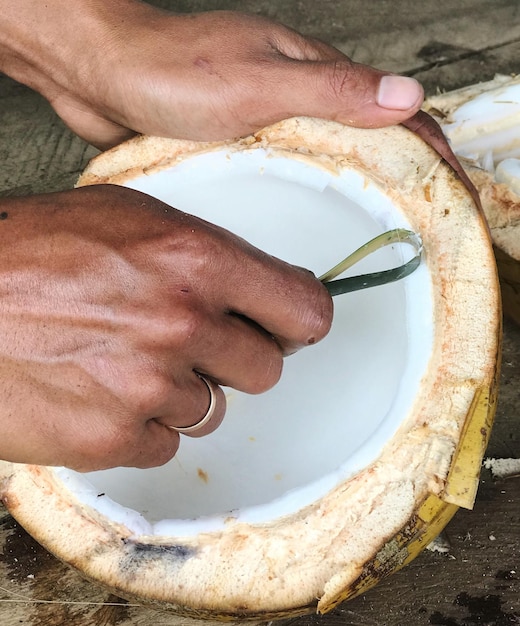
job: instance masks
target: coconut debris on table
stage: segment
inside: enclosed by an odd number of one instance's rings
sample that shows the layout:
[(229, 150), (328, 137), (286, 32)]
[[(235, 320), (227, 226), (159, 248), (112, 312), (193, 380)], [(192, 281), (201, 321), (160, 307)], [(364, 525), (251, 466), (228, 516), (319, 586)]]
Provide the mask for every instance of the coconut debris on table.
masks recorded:
[(520, 476), (520, 459), (512, 458), (486, 458), (483, 463), (483, 466), (487, 469), (491, 471), (493, 478), (500, 479), (510, 478), (514, 476)]

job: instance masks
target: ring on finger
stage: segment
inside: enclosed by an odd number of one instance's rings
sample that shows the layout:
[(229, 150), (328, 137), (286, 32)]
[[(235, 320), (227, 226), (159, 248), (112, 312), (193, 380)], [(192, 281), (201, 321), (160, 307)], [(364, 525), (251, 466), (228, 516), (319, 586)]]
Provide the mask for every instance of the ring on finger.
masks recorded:
[(168, 426), (170, 429), (183, 434), (191, 433), (200, 429), (210, 422), (215, 412), (217, 405), (217, 396), (216, 391), (219, 387), (210, 380), (209, 380), (204, 376), (198, 373), (197, 375), (205, 384), (208, 389), (210, 396), (210, 400), (208, 409), (204, 416), (199, 421), (192, 425), (184, 427)]

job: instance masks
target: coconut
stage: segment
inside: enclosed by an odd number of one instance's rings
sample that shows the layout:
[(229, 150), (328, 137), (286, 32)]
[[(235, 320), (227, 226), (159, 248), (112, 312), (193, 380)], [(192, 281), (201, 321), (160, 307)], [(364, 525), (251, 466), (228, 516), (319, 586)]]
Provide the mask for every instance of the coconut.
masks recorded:
[(456, 155), (479, 192), (482, 204), (492, 235), (498, 265), (505, 313), (520, 324), (520, 78), (500, 75), (493, 80), (429, 98), (424, 108), (437, 118)]
[[(210, 620), (261, 620), (327, 610), (364, 591), (409, 561), (438, 534), (460, 505), (471, 509), (476, 493), (480, 466), (493, 419), (501, 320), (496, 267), (485, 221), (459, 178), (433, 149), (404, 127), (375, 130), (352, 129), (333, 122), (299, 118), (281, 122), (240, 141), (205, 143), (139, 137), (93, 159), (78, 184), (116, 183), (138, 189), (236, 232), (264, 250), (321, 274), (373, 236), (392, 228), (409, 228), (422, 238), (425, 253), (419, 269), (402, 281), (337, 297), (332, 331), (324, 341), (286, 359), (282, 380), (271, 392), (255, 397), (227, 389), (228, 411), (222, 426), (206, 438), (183, 438), (178, 455), (164, 467), (147, 470), (122, 468), (82, 475), (67, 469), (0, 463), (1, 496), (12, 515), (51, 552), (119, 595), (172, 609), (172, 624), (181, 623), (185, 616)], [(350, 270), (356, 274), (400, 265), (409, 252), (398, 244), (380, 250)]]

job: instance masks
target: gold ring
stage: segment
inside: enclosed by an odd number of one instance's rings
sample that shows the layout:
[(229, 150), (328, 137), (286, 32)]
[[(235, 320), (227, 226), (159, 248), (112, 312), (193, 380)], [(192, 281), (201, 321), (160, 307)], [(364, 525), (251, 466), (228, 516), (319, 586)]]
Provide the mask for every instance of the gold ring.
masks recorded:
[(206, 385), (209, 391), (210, 397), (210, 401), (208, 409), (205, 415), (201, 419), (201, 420), (190, 426), (182, 427), (169, 426), (169, 428), (183, 434), (191, 433), (200, 429), (210, 421), (215, 411), (217, 404), (217, 398), (216, 393), (217, 385), (202, 375), (197, 373), (197, 375)]

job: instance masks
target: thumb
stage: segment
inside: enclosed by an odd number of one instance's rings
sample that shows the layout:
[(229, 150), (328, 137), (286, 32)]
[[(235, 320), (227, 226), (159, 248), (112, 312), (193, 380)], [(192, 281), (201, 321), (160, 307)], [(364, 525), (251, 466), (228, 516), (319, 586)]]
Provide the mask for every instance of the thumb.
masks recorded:
[(324, 61), (314, 61), (288, 60), (286, 69), (288, 76), (281, 83), (285, 87), (277, 92), (276, 99), (286, 107), (290, 103), (293, 115), (305, 115), (330, 119), (352, 126), (363, 127), (382, 127), (400, 123), (414, 115), (421, 107), (424, 97), (424, 92), (420, 83), (413, 78), (386, 73), (368, 66), (352, 62), (347, 57)]

